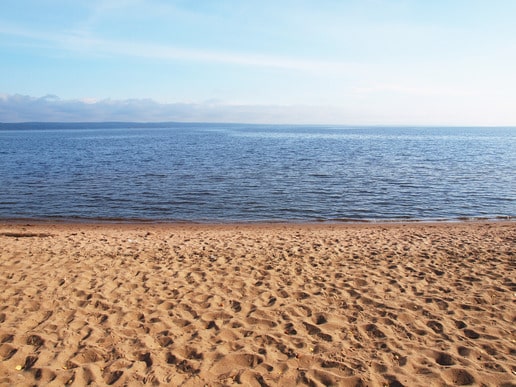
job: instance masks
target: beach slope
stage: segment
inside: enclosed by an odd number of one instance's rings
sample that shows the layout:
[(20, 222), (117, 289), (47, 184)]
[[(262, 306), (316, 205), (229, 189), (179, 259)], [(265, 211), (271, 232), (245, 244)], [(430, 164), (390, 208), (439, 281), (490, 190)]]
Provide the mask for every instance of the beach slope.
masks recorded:
[(173, 385), (196, 386), (242, 385), (441, 386), (469, 385), (510, 386), (516, 383), (516, 295), (515, 268), (516, 222), (419, 224), (320, 225), (236, 225), (0, 224), (0, 385)]

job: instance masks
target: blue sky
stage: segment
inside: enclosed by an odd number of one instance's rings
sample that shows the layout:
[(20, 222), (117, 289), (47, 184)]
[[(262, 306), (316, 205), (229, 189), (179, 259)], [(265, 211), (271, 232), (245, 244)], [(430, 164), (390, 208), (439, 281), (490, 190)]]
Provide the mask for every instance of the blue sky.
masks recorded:
[(1, 0), (0, 7), (0, 121), (216, 121), (229, 122), (438, 125), (516, 125), (516, 0), (296, 0), (192, 0)]

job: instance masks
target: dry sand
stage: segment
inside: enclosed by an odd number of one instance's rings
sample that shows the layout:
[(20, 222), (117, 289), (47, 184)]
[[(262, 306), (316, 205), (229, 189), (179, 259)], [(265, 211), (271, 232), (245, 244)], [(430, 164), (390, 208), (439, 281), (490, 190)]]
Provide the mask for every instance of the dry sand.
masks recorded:
[(516, 381), (516, 303), (515, 262), (516, 222), (490, 223), (353, 225), (168, 225), (0, 224), (0, 385), (175, 385), (196, 386), (241, 385), (444, 386), (465, 385), (514, 386)]

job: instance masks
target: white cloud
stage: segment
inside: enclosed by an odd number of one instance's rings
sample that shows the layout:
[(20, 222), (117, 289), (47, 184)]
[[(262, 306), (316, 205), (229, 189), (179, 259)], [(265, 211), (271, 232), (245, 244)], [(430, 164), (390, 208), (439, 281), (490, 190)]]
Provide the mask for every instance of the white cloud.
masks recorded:
[(97, 122), (106, 121), (165, 122), (169, 121), (188, 122), (233, 122), (266, 123), (329, 123), (346, 122), (340, 109), (324, 107), (294, 106), (227, 105), (211, 101), (203, 103), (174, 103), (162, 104), (150, 99), (134, 99), (120, 100), (106, 99), (100, 100), (89, 98), (66, 100), (50, 95), (37, 98), (23, 95), (6, 95), (0, 101), (0, 122), (29, 122), (33, 121), (48, 122)]
[(440, 107), (431, 107), (423, 105), (410, 109), (388, 108), (384, 106), (372, 106), (368, 103), (357, 103), (351, 106), (295, 105), (234, 105), (221, 103), (211, 100), (201, 103), (159, 103), (151, 99), (128, 99), (124, 100), (84, 98), (80, 99), (61, 99), (53, 95), (47, 95), (39, 98), (22, 95), (0, 94), (0, 122), (102, 122), (111, 121), (134, 122), (197, 122), (287, 124), (395, 125), (514, 125), (514, 115), (511, 103), (491, 109), (466, 110), (467, 114), (453, 107), (445, 111)]

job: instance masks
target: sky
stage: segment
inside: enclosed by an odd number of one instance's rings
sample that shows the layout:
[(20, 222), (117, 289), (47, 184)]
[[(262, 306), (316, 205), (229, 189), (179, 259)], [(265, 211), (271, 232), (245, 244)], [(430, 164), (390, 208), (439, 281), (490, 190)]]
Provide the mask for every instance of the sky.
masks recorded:
[(159, 0), (1, 0), (0, 5), (0, 122), (47, 121), (177, 121), (365, 125), (516, 125), (516, 0)]

